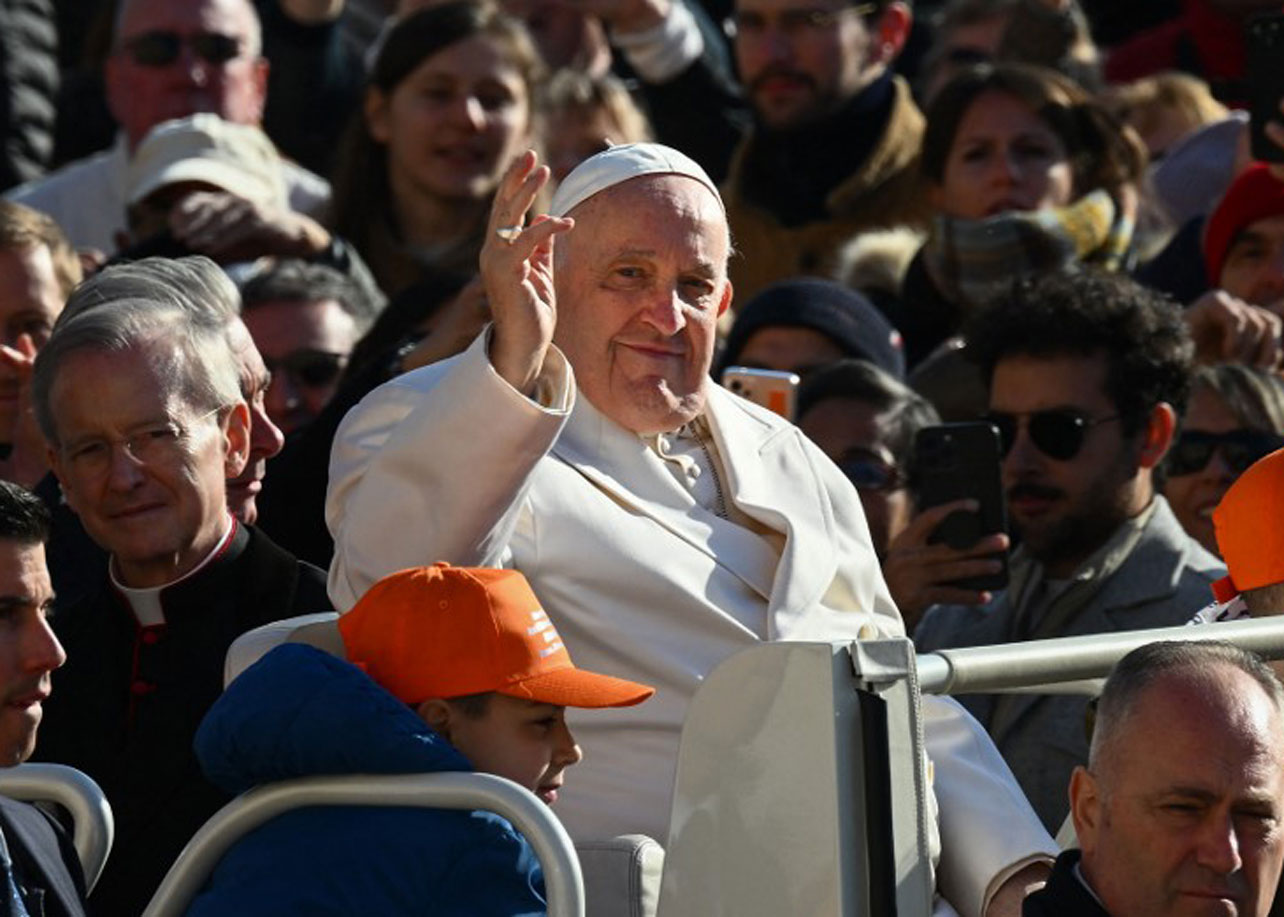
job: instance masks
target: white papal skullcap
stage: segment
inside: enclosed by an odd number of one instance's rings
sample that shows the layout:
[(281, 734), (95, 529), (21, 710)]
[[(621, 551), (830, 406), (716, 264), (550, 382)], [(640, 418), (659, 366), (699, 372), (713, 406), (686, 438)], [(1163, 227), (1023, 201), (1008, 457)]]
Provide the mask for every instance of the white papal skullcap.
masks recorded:
[(559, 217), (567, 215), (572, 209), (592, 196), (631, 179), (649, 175), (677, 174), (694, 179), (709, 189), (724, 209), (717, 187), (699, 164), (681, 152), (662, 144), (645, 142), (613, 146), (583, 161), (562, 181), (554, 195), (549, 213)]

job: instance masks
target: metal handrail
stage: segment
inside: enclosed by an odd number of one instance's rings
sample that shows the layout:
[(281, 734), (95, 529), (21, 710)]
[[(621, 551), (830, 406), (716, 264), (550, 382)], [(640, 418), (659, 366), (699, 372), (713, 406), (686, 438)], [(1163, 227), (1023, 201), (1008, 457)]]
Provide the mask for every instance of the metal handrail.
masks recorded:
[(0, 795), (27, 802), (50, 801), (62, 806), (69, 812), (73, 820), (73, 844), (81, 864), (87, 890), (92, 890), (102, 872), (114, 840), (114, 818), (106, 798), (98, 784), (81, 771), (65, 765), (46, 763), (28, 763), (0, 769)]
[(390, 775), (352, 775), (304, 778), (256, 787), (226, 805), (202, 826), (180, 854), (144, 912), (143, 917), (175, 917), (183, 913), (225, 852), (241, 837), (267, 821), (290, 810), (308, 806), (408, 806), (449, 809), (485, 809), (507, 818), (533, 847), (543, 870), (549, 917), (585, 917), (585, 897), (580, 867), (568, 834), (548, 806), (524, 788), (502, 777), (478, 773), (434, 773)]
[(1284, 616), (1199, 625), (1128, 631), (987, 646), (945, 649), (917, 656), (919, 686), (924, 693), (943, 694), (979, 693), (1023, 689), (1105, 676), (1120, 658), (1140, 646), (1159, 641), (1226, 640), (1269, 659), (1284, 659)]

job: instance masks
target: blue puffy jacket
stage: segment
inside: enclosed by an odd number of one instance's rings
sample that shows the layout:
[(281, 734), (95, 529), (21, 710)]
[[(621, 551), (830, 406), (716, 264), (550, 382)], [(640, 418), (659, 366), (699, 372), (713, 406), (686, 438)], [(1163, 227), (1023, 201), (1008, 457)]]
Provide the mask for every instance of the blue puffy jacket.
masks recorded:
[[(545, 913), (544, 885), (538, 862), (530, 846), (506, 820), (489, 813), (409, 808), (300, 808), (273, 820), (241, 839), (223, 858), (188, 912), (189, 917), (272, 915), (417, 915), (421, 917), (508, 917)], [(227, 791), (238, 793), (259, 784), (310, 775), (469, 771), (466, 759), (406, 706), (350, 664), (308, 646), (286, 645), (276, 648), (236, 679), (210, 710), (196, 735), (195, 750), (207, 778)]]

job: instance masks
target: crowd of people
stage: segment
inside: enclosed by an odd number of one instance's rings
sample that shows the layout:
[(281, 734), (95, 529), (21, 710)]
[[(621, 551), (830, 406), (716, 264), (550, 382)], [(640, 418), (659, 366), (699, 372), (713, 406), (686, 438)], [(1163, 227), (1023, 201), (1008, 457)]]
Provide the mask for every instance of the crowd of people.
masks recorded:
[[(911, 638), (920, 652), (1284, 613), (1284, 540), (1274, 533), (1284, 482), (1284, 167), (1252, 157), (1284, 148), (1284, 110), (1250, 143), (1247, 24), (1284, 8), (1275, 0), (465, 0), (22, 0), (0, 8), (0, 338), (0, 765), (37, 759), (76, 766), (100, 784), (116, 815), (116, 846), (90, 896), (58, 818), (0, 798), (0, 914), (138, 915), (193, 832), (238, 791), (287, 776), (475, 769), (511, 778), (547, 801), (577, 840), (645, 833), (664, 842), (684, 714), (705, 675), (731, 654), (764, 641)], [(923, 698), (939, 823), (938, 907), (966, 916), (1183, 913), (1192, 896), (1265, 917), (1284, 862), (1284, 688), (1257, 658), (1222, 644), (1144, 648), (1121, 661), (1098, 703), (1072, 693)], [(394, 810), (354, 816), (310, 810), (270, 824), (231, 850), (191, 913), (401, 913), (540, 914), (543, 879), (529, 844), (494, 816)], [(1008, 526), (963, 543), (938, 537), (941, 523), (977, 512), (984, 494), (927, 507), (918, 434), (945, 421), (991, 425)], [(333, 609), (338, 621), (303, 628), (226, 687), (223, 661), (235, 638), (259, 626)], [(797, 388), (785, 418), (719, 385), (729, 367), (774, 371)], [(1051, 837), (1068, 822), (1080, 843), (1063, 854)]]

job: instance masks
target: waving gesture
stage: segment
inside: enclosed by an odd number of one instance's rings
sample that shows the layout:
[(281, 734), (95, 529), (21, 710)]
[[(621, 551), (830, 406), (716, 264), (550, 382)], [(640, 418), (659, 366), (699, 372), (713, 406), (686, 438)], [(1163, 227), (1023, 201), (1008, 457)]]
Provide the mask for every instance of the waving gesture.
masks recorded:
[(555, 236), (575, 225), (571, 218), (538, 217), (525, 227), (526, 214), (550, 176), (547, 166), (537, 166), (535, 153), (527, 151), (508, 169), (496, 193), (489, 220), (487, 238), (480, 254), (481, 275), (495, 324), (488, 354), (496, 371), (517, 390), (529, 395), (539, 374), (556, 324), (553, 260)]

